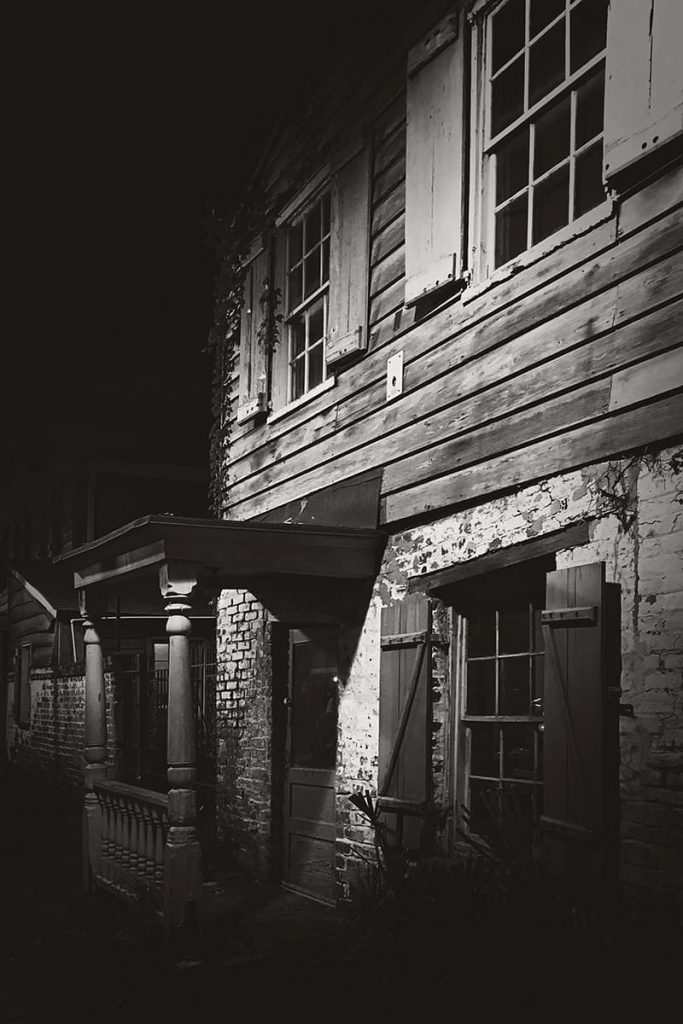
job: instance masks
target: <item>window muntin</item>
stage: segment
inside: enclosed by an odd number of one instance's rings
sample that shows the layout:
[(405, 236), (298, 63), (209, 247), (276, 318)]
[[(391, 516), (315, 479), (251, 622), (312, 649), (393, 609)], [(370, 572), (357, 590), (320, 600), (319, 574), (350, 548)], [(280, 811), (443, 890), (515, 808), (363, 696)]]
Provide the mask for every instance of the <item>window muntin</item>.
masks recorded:
[(323, 382), (327, 375), (325, 356), (325, 342), (328, 326), (329, 259), (330, 245), (330, 193), (325, 193), (289, 228), (287, 252), (288, 366), (288, 399), (293, 402)]
[(540, 619), (542, 603), (542, 586), (522, 589), (483, 601), (466, 616), (464, 675), (460, 720), (461, 733), (464, 744), (464, 782), (463, 803), (469, 810), (471, 831), (486, 831), (489, 807), (503, 795), (512, 799), (524, 828), (530, 831), (542, 808), (542, 739), (544, 658)]
[(489, 18), (489, 118), (486, 149), (492, 180), (494, 266), (498, 267), (592, 209), (603, 200), (602, 169), (604, 81), (607, 0), (506, 0)]

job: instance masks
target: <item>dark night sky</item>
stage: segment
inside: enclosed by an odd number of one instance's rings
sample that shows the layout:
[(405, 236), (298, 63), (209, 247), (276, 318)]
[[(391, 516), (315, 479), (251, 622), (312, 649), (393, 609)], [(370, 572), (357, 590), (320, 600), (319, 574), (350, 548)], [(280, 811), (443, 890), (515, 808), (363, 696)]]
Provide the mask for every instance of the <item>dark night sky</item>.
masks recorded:
[[(307, 3), (271, 6), (253, 4), (238, 14), (233, 5), (95, 5), (78, 9), (25, 7), (6, 28), (12, 86), (4, 151), (12, 182), (8, 190), (10, 280), (2, 368), (2, 479), (7, 481), (57, 452), (64, 441), (86, 448), (105, 425), (114, 436), (141, 401), (169, 444), (162, 461), (180, 460), (184, 439), (202, 444), (208, 428), (208, 357), (201, 355), (209, 324), (213, 267), (211, 253), (203, 243), (203, 218), (213, 199), (229, 204), (246, 178), (279, 111), (305, 91), (318, 66), (329, 62), (331, 45), (367, 19), (368, 4), (326, 5)], [(345, 10), (342, 33), (337, 14)], [(382, 5), (369, 6), (376, 18)]]

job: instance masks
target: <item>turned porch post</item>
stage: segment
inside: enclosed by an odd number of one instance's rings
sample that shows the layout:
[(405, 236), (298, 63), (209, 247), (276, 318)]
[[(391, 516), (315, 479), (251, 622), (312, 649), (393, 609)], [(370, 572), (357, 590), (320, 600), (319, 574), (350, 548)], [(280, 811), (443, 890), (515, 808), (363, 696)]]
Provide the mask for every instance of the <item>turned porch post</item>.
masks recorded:
[(183, 935), (189, 938), (198, 927), (201, 889), (200, 870), (200, 850), (196, 825), (196, 798), (195, 794), (196, 748), (193, 693), (190, 664), (191, 596), (196, 584), (195, 570), (182, 564), (168, 562), (160, 569), (160, 585), (168, 617), (166, 629), (169, 639), (168, 751), (169, 823), (165, 855), (165, 917), (167, 938)]
[(83, 629), (85, 653), (85, 670), (84, 755), (85, 761), (84, 778), (85, 792), (83, 814), (83, 877), (85, 889), (91, 890), (93, 886), (93, 876), (99, 873), (101, 852), (101, 810), (94, 788), (95, 781), (106, 778), (106, 707), (103, 654), (97, 619), (92, 612), (92, 599), (86, 599), (84, 591), (79, 591), (79, 601)]

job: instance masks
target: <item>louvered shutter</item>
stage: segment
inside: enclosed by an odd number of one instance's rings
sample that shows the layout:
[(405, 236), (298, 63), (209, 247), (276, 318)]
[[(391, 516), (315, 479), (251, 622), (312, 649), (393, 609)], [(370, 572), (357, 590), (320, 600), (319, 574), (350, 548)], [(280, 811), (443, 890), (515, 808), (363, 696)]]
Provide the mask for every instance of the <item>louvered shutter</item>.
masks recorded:
[(333, 165), (331, 184), (331, 224), (329, 306), (326, 357), (328, 367), (365, 350), (367, 344), (367, 313), (369, 258), (370, 152), (364, 138), (359, 135), (350, 151), (337, 152)]
[(268, 354), (265, 333), (261, 328), (267, 312), (261, 302), (269, 273), (269, 248), (260, 247), (248, 263), (245, 273), (242, 310), (240, 326), (240, 351), (239, 400), (237, 412), (237, 422), (245, 422), (267, 410), (268, 374)]
[(383, 608), (381, 631), (379, 768), (378, 804), (387, 813), (389, 826), (400, 836), (406, 849), (421, 846), (424, 816), (430, 791), (431, 765), (431, 610), (430, 600), (421, 594), (408, 596)]
[(550, 866), (572, 886), (594, 892), (604, 884), (608, 843), (607, 702), (605, 588), (604, 562), (550, 572), (547, 577), (545, 609), (542, 614), (545, 656), (545, 684), (543, 750), (543, 813), (541, 820), (543, 843)]
[(683, 38), (683, 3), (679, 0), (611, 0), (608, 17), (606, 82), (605, 94), (605, 176), (607, 180), (630, 168), (638, 159), (662, 150), (666, 143), (683, 134), (683, 64), (680, 51)]
[(462, 271), (463, 133), (464, 120), (463, 87), (464, 68), (462, 34), (459, 30), (459, 14), (452, 14), (439, 23), (430, 34), (409, 52), (407, 89), (406, 240), (406, 274), (405, 301), (409, 306), (423, 295), (460, 277)]
[[(271, 402), (273, 411), (281, 409), (288, 403), (288, 377), (289, 373), (288, 356), (288, 337), (287, 328), (283, 321), (277, 325), (278, 339), (272, 353), (271, 376)], [(287, 245), (286, 227), (280, 227), (275, 233), (273, 241), (273, 280), (274, 292), (278, 297), (277, 313), (284, 315), (286, 307), (287, 285), (286, 259)]]

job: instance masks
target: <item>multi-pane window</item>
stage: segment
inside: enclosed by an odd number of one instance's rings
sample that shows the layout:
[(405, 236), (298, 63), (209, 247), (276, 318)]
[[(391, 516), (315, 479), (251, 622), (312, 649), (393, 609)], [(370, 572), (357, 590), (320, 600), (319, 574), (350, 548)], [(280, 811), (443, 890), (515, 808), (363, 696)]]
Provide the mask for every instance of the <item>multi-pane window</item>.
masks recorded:
[(599, 204), (605, 197), (602, 180), (604, 65), (608, 0), (506, 0), (489, 18), (488, 49), (489, 116), (486, 151), (491, 166), (493, 201), (494, 266), (500, 266)]
[(540, 621), (542, 602), (542, 587), (512, 589), (479, 602), (467, 617), (464, 681), (460, 717), (464, 756), (464, 783), (463, 802), (469, 811), (472, 831), (485, 831), (486, 822), (497, 807), (500, 795), (505, 795), (526, 829), (537, 819), (542, 805), (542, 737), (544, 656)]
[(287, 295), (289, 354), (289, 401), (295, 400), (320, 384), (326, 378), (325, 339), (327, 331), (330, 237), (330, 198), (327, 192), (311, 206), (289, 229), (287, 259)]

